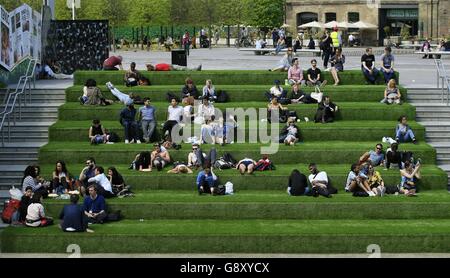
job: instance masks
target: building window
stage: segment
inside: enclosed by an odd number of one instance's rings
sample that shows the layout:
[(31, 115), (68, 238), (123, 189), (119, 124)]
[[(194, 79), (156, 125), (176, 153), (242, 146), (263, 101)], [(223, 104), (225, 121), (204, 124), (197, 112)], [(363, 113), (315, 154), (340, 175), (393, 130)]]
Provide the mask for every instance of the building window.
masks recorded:
[(352, 23), (356, 23), (356, 22), (360, 21), (360, 16), (358, 12), (349, 12), (348, 15), (348, 22)]
[(301, 25), (314, 21), (318, 21), (318, 14), (316, 13), (306, 12), (302, 12), (304, 13), (298, 13), (297, 16), (297, 26)]
[(332, 21), (336, 21), (337, 17), (336, 18), (336, 13), (325, 13), (325, 23), (331, 22)]

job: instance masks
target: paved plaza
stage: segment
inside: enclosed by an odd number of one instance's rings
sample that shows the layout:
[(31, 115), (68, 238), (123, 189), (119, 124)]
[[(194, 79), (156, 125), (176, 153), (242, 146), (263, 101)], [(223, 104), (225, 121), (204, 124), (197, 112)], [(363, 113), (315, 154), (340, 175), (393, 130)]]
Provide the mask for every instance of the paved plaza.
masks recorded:
[[(271, 55), (259, 56), (254, 55), (253, 52), (243, 52), (233, 47), (230, 48), (196, 49), (191, 51), (188, 60), (188, 67), (194, 67), (202, 63), (204, 70), (228, 70), (232, 69), (243, 70), (266, 70), (275, 66), (282, 57), (282, 55), (274, 56)], [(396, 57), (395, 69), (401, 73), (400, 81), (403, 86), (411, 88), (431, 88), (436, 87), (436, 69), (433, 59), (421, 59), (421, 56), (416, 54), (397, 54)], [(122, 55), (124, 58), (124, 65), (125, 69), (129, 68), (129, 64), (133, 61), (137, 63), (138, 69), (145, 70), (145, 64), (150, 63), (171, 63), (171, 52), (139, 51), (128, 50), (124, 51), (111, 52), (110, 55)], [(360, 68), (360, 56), (347, 55), (345, 67), (347, 70)], [(312, 58), (312, 54), (301, 54), (300, 59), (302, 68), (306, 70), (310, 65), (309, 63)], [(450, 67), (450, 56), (442, 58), (444, 62), (449, 69)], [(355, 52), (355, 48), (344, 49), (344, 56), (347, 51)], [(324, 64), (319, 60), (319, 66)], [(314, 58), (320, 60), (319, 56)], [(376, 55), (378, 60), (380, 55)], [(376, 48), (377, 51), (382, 48)]]

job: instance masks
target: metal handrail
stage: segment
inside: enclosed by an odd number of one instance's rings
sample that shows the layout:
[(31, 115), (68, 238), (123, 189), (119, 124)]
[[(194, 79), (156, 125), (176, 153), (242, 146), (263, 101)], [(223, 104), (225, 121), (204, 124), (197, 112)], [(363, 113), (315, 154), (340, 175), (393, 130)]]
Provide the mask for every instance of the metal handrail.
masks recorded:
[[(444, 101), (444, 95), (446, 86), (446, 82), (447, 80), (450, 76), (449, 76), (445, 67), (441, 59), (435, 59), (435, 63), (437, 70), (437, 88), (441, 88), (441, 99), (443, 103)], [(442, 86), (439, 84), (442, 83)]]
[(28, 90), (29, 92), (29, 101), (31, 104), (31, 83), (28, 82), (34, 79), (34, 73), (37, 61), (36, 59), (30, 59), (25, 75), (21, 76), (14, 92), (7, 94), (4, 111), (0, 112), (1, 120), (0, 125), (0, 129), (2, 140), (2, 147), (4, 147), (4, 132), (3, 128), (7, 117), (8, 119), (8, 142), (10, 142), (11, 135), (10, 132), (11, 124), (10, 119), (10, 115), (13, 114), (14, 124), (15, 126), (16, 122), (16, 115), (15, 108), (18, 100), (19, 115), (19, 119), (21, 119), (22, 113), (22, 94), (24, 97), (24, 106), (26, 106), (26, 100), (27, 102), (26, 93), (26, 89), (27, 83), (29, 86)]

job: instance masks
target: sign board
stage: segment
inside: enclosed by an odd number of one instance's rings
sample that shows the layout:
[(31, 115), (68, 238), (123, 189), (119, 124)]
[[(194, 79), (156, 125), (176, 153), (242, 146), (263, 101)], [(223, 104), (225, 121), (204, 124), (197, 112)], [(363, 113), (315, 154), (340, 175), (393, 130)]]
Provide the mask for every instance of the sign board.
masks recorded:
[(75, 4), (75, 8), (81, 8), (81, 0), (67, 0), (66, 3), (67, 3), (67, 7), (71, 9), (72, 9), (74, 4)]
[(418, 19), (419, 14), (418, 13), (418, 9), (391, 9), (387, 10), (387, 17), (393, 19)]
[(41, 49), (41, 17), (40, 13), (33, 11), (31, 7), (25, 4), (8, 13), (3, 7), (0, 7), (1, 12), (0, 29), (1, 52), (0, 53), (0, 65), (9, 70), (10, 70), (24, 58), (28, 56), (32, 56), (38, 59), (40, 58)]

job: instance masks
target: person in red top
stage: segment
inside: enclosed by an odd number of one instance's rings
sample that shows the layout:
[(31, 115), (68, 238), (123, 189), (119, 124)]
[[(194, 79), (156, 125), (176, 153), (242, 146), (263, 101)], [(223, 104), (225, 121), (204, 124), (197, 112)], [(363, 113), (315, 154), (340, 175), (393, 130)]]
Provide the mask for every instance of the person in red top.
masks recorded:
[(147, 64), (146, 66), (148, 71), (191, 71), (189, 70), (196, 71), (201, 71), (202, 69), (202, 65), (197, 66), (199, 67), (193, 68), (189, 68), (184, 66), (174, 65), (163, 63), (159, 63), (161, 64), (154, 64), (156, 65), (151, 64)]
[[(122, 64), (122, 60), (123, 60), (122, 56), (111, 56), (104, 61), (103, 66), (103, 70), (120, 70), (118, 69), (123, 70)], [(116, 67), (119, 66), (119, 68)]]

